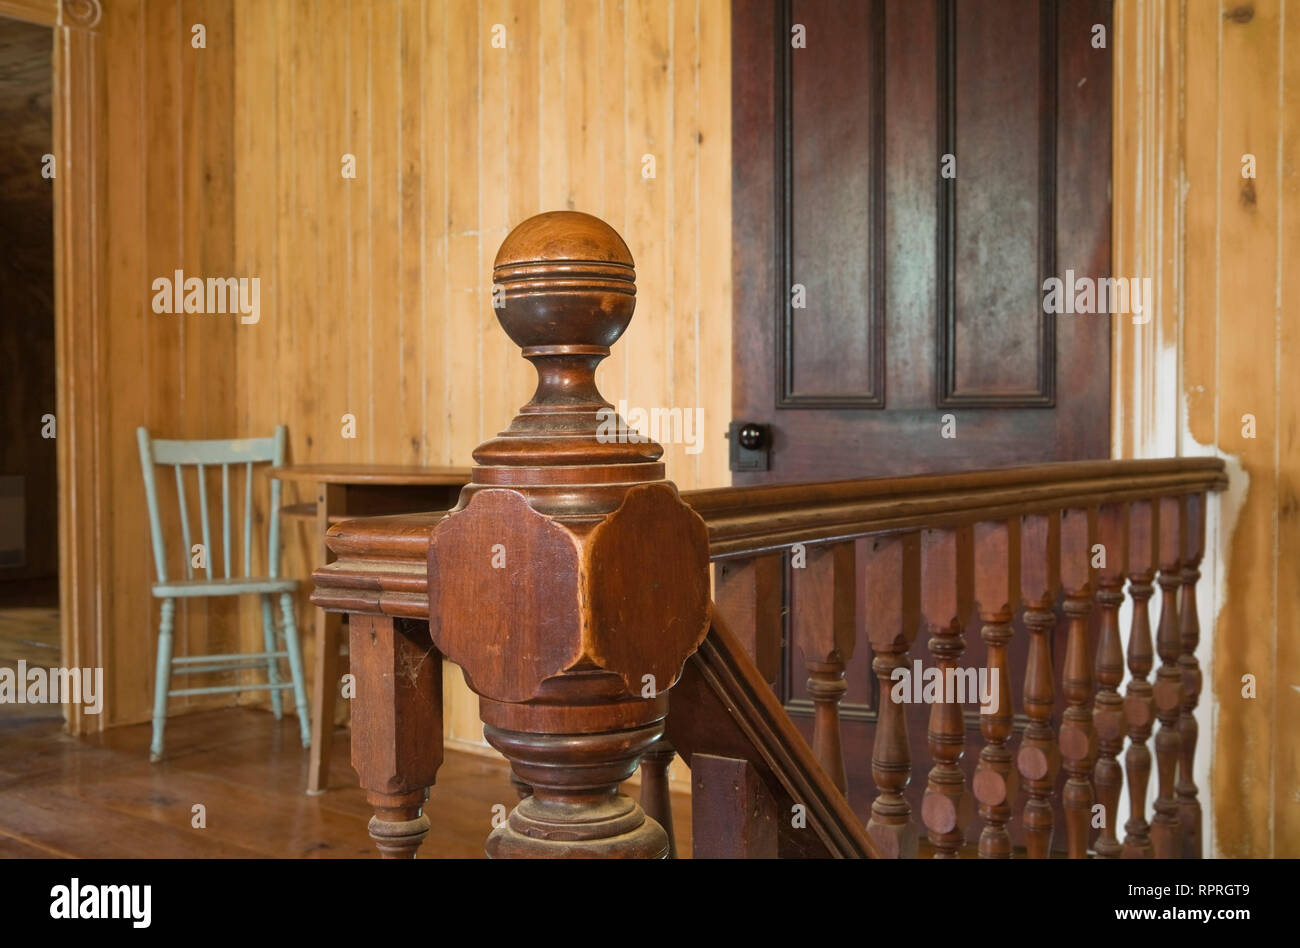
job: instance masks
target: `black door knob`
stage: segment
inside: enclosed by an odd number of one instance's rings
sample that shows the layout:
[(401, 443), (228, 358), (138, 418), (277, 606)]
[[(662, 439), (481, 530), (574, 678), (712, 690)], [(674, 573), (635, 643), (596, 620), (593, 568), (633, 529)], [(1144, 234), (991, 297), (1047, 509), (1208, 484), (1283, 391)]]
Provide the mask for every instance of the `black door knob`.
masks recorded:
[(754, 423), (745, 423), (740, 429), (738, 433), (738, 441), (741, 446), (749, 450), (755, 450), (762, 446), (764, 434), (762, 427)]

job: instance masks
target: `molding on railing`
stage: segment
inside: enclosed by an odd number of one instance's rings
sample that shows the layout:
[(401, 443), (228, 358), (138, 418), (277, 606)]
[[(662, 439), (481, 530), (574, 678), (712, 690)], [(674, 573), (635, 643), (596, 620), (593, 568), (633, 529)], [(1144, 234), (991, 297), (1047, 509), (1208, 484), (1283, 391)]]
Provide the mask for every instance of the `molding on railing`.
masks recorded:
[(723, 488), (686, 492), (681, 497), (707, 521), (713, 560), (775, 551), (795, 543), (837, 542), (859, 536), (923, 527), (950, 526), (1061, 508), (1221, 490), (1228, 485), (1223, 462), (1215, 458), (1186, 458), (1058, 463), (953, 474), (864, 479), (806, 484)]

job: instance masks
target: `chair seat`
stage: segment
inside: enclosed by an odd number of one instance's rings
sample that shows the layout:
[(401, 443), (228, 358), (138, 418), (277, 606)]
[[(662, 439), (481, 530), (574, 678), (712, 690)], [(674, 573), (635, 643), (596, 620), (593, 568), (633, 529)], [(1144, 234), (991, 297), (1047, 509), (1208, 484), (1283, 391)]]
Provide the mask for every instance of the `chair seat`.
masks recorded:
[(299, 582), (294, 579), (262, 577), (236, 577), (213, 579), (174, 581), (153, 584), (152, 592), (155, 597), (164, 598), (232, 596), (251, 594), (269, 594), (291, 592), (297, 588)]

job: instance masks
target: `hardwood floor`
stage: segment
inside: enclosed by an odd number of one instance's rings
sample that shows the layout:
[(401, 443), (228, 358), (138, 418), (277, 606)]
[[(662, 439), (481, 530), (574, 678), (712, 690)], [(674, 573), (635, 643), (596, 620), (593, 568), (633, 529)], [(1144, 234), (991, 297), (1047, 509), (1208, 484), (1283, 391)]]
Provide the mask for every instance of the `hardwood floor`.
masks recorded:
[[(58, 587), (56, 578), (0, 582), (0, 666), (16, 667), (19, 660), (25, 660), (29, 667), (51, 667), (59, 664), (60, 645), (58, 605)], [(0, 714), (5, 707), (0, 705)]]
[[(304, 792), (308, 754), (299, 743), (296, 722), (253, 709), (234, 708), (169, 718), (167, 733), (170, 759), (155, 765), (148, 764), (149, 725), (116, 728), (92, 739), (72, 739), (43, 705), (37, 717), (0, 715), (0, 857), (214, 858), (235, 857), (377, 857), (365, 828), (371, 813), (348, 763), (348, 731), (336, 731), (329, 793), (309, 798)], [(516, 799), (504, 762), (449, 749), (427, 808), (433, 827), (421, 850), (422, 858), (481, 858), (495, 803), (512, 807)], [(689, 796), (674, 794), (674, 810), (679, 846), (690, 855)], [(196, 804), (203, 806), (207, 828), (192, 827)]]

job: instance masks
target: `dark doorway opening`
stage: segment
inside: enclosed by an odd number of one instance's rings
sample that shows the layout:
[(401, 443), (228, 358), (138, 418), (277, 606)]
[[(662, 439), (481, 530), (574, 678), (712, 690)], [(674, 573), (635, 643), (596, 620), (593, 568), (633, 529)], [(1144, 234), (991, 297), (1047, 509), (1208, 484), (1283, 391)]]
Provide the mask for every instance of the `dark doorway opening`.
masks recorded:
[[(53, 181), (58, 169), (54, 162), (52, 121), (53, 37), (51, 28), (0, 17), (0, 368), (0, 669), (24, 670), (60, 666), (58, 511), (55, 324), (55, 283)], [(0, 705), (0, 723), (63, 715), (59, 703), (19, 703), (7, 695)]]

